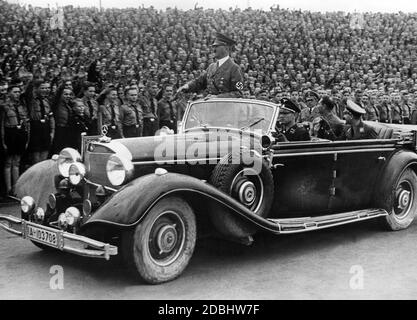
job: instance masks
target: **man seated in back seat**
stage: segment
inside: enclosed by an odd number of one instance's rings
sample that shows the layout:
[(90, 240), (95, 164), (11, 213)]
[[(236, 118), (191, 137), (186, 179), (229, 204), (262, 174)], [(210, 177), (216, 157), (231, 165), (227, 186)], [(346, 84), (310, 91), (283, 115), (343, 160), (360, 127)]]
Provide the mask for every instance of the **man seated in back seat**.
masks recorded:
[(336, 140), (350, 140), (373, 139), (378, 139), (378, 135), (373, 127), (363, 122), (362, 116), (367, 112), (362, 108), (351, 100), (348, 100), (346, 108), (344, 112), (344, 118), (346, 121), (346, 126), (341, 136)]

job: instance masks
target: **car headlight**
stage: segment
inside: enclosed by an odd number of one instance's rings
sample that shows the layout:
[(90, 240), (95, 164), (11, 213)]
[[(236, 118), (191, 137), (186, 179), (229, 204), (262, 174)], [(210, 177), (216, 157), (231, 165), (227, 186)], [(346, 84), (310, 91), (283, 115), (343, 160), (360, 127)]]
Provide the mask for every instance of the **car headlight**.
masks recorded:
[(77, 185), (84, 179), (86, 172), (86, 168), (83, 163), (78, 162), (74, 162), (76, 163), (71, 164), (69, 168), (69, 180), (72, 185)]
[(75, 207), (68, 207), (65, 212), (60, 214), (58, 220), (58, 224), (61, 229), (65, 229), (69, 226), (72, 227), (76, 225), (80, 219), (81, 215), (79, 210)]
[(81, 162), (81, 157), (80, 153), (76, 150), (72, 148), (64, 148), (60, 153), (57, 161), (59, 173), (64, 177), (68, 177), (69, 175), (69, 171), (70, 167), (73, 163), (80, 162)]
[(27, 214), (34, 210), (35, 206), (35, 201), (32, 197), (28, 196), (26, 196), (22, 198), (20, 203), (22, 212), (26, 214)]
[(106, 167), (107, 176), (110, 182), (114, 186), (119, 186), (127, 182), (132, 176), (134, 167), (131, 161), (117, 155), (112, 155), (107, 162)]

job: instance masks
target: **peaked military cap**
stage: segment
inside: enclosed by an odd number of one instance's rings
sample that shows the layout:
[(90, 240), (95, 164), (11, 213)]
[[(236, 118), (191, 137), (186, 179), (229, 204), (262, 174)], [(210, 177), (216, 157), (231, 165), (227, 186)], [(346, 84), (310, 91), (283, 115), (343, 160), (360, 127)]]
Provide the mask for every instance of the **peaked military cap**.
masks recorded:
[(295, 103), (291, 100), (287, 98), (283, 98), (280, 100), (281, 106), (281, 108), (285, 109), (294, 113), (298, 113), (301, 111), (297, 104)]
[(351, 100), (347, 100), (347, 108), (350, 112), (355, 113), (361, 115), (365, 114), (366, 113), (365, 109), (364, 109)]
[(310, 90), (306, 92), (305, 97), (306, 99), (310, 97), (312, 97), (316, 99), (318, 100), (316, 101), (320, 100), (320, 97), (318, 93), (314, 91)]
[(236, 42), (232, 39), (227, 36), (222, 34), (218, 32), (216, 32), (216, 38), (212, 46), (232, 46), (236, 44)]

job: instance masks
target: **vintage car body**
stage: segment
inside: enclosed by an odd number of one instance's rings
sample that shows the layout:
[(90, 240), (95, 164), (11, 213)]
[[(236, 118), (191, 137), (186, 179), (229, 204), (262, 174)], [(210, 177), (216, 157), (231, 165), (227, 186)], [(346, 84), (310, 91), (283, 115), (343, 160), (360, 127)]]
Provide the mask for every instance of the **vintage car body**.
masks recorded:
[(378, 217), (391, 231), (409, 227), (415, 216), (417, 207), (417, 179), (416, 128), (412, 126), (391, 125), (372, 123), (378, 134), (378, 139), (349, 141), (316, 140), (295, 142), (275, 142), (275, 126), (279, 111), (279, 105), (263, 101), (239, 99), (211, 99), (192, 102), (188, 106), (178, 135), (111, 140), (104, 137), (84, 137), (82, 154), (70, 149), (64, 149), (59, 156), (36, 165), (23, 174), (17, 186), (21, 198), (22, 218), (5, 215), (0, 216), (0, 226), (10, 232), (28, 239), (43, 249), (53, 248), (85, 256), (107, 258), (121, 253), (129, 270), (136, 276), (149, 283), (159, 283), (171, 280), (180, 275), (187, 265), (193, 253), (197, 234), (215, 234), (235, 241), (250, 244), (256, 232), (262, 231), (280, 234), (310, 231)]

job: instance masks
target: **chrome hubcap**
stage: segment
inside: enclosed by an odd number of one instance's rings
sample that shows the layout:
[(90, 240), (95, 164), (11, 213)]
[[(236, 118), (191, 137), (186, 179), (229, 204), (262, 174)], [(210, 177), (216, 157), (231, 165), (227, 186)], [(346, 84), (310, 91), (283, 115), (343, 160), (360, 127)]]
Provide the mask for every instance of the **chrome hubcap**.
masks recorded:
[(232, 182), (230, 189), (230, 194), (241, 203), (247, 207), (251, 210), (255, 212), (259, 209), (262, 203), (264, 190), (263, 183), (257, 172), (251, 168), (245, 168), (238, 172)]
[(398, 199), (398, 208), (402, 210), (404, 210), (408, 205), (410, 201), (410, 192), (405, 190), (404, 190), (402, 191), (401, 191), (399, 196)]
[(413, 188), (410, 182), (406, 180), (405, 180), (400, 183), (399, 184), (397, 188), (395, 193), (396, 197), (396, 202), (394, 208), (395, 215), (396, 215), (398, 219), (406, 218), (411, 209), (414, 199)]
[(175, 230), (176, 225), (172, 225), (166, 225), (162, 227), (158, 233), (157, 238), (157, 245), (159, 249), (159, 254), (165, 253), (169, 253), (175, 246), (177, 242), (178, 236), (176, 229)]
[(250, 206), (255, 202), (256, 198), (256, 188), (254, 184), (250, 181), (246, 181), (241, 185), (238, 192), (240, 201), (247, 206)]
[(158, 217), (156, 217), (151, 227), (148, 231), (148, 244), (147, 248), (149, 252), (151, 260), (156, 264), (160, 266), (167, 266), (175, 261), (181, 253), (185, 245), (185, 226), (184, 222), (178, 213), (170, 210), (161, 213)]

